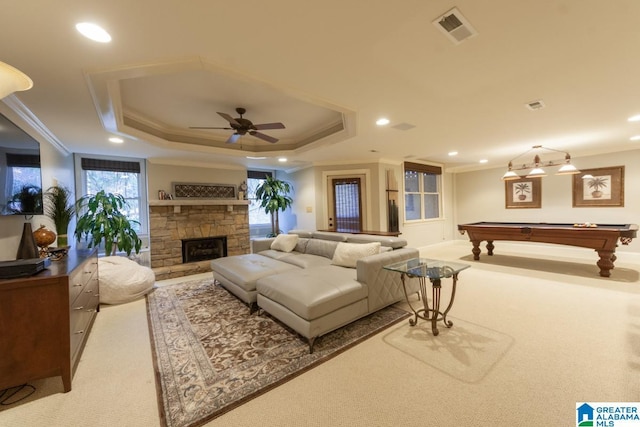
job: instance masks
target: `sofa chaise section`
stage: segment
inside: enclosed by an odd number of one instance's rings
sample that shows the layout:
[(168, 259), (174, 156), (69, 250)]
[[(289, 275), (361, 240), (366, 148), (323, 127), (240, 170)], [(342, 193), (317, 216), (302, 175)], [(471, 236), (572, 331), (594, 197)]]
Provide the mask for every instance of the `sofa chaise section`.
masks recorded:
[(240, 299), (249, 305), (250, 309), (250, 313), (257, 309), (256, 303), (257, 299), (256, 283), (258, 279), (292, 270), (298, 270), (298, 267), (291, 264), (281, 262), (275, 259), (256, 254), (244, 254), (228, 257), (218, 258), (212, 261), (211, 265), (214, 272), (214, 278), (224, 287)]
[(406, 248), (367, 257), (357, 261), (357, 267), (353, 269), (334, 265), (287, 272), (262, 278), (257, 281), (257, 302), (259, 307), (297, 332), (308, 340), (311, 353), (317, 338), (367, 315), (403, 299), (404, 295), (401, 282), (398, 274), (388, 274), (382, 267), (388, 264), (418, 257), (418, 250)]

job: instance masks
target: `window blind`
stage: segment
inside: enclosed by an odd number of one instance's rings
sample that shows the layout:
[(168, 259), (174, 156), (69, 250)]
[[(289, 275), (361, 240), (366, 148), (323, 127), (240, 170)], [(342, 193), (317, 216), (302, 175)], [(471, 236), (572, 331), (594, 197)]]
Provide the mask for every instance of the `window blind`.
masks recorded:
[(427, 174), (438, 175), (442, 175), (442, 168), (438, 166), (429, 165), (409, 162), (404, 162), (404, 168), (405, 172), (409, 171), (416, 172), (421, 172)]
[(140, 163), (136, 162), (112, 160), (85, 158), (81, 158), (81, 166), (83, 170), (108, 171), (115, 172), (119, 172), (140, 173)]

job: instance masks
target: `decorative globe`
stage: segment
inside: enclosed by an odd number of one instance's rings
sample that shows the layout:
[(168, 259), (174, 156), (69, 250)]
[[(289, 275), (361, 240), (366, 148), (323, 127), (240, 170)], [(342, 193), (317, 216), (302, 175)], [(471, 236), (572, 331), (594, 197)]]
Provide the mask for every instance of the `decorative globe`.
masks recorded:
[(52, 231), (46, 229), (45, 225), (41, 225), (40, 228), (33, 232), (33, 235), (37, 245), (39, 247), (42, 249), (46, 248), (54, 242), (56, 238), (56, 234)]

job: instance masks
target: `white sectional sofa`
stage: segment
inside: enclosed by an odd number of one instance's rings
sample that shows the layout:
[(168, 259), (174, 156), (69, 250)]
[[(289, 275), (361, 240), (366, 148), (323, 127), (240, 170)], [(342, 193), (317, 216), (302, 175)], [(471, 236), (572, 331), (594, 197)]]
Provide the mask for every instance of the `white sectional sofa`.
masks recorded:
[(311, 352), (316, 338), (398, 301), (404, 298), (400, 275), (383, 269), (384, 265), (419, 257), (417, 249), (406, 248), (407, 242), (403, 238), (372, 235), (294, 230), (275, 238), (252, 240), (252, 254), (241, 255), (215, 259), (211, 263), (214, 277), (224, 287), (250, 306), (250, 313), (259, 307), (308, 339)]

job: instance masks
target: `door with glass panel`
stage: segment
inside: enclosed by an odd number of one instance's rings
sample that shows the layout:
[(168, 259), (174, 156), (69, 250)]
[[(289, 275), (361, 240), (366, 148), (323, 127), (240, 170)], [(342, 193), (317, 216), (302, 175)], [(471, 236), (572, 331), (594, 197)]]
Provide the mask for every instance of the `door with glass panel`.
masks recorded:
[(362, 190), (361, 179), (358, 177), (342, 177), (338, 178), (331, 178), (331, 194), (329, 210), (330, 214), (329, 219), (329, 228), (336, 231), (345, 232), (358, 232), (362, 231), (363, 218), (362, 209)]

